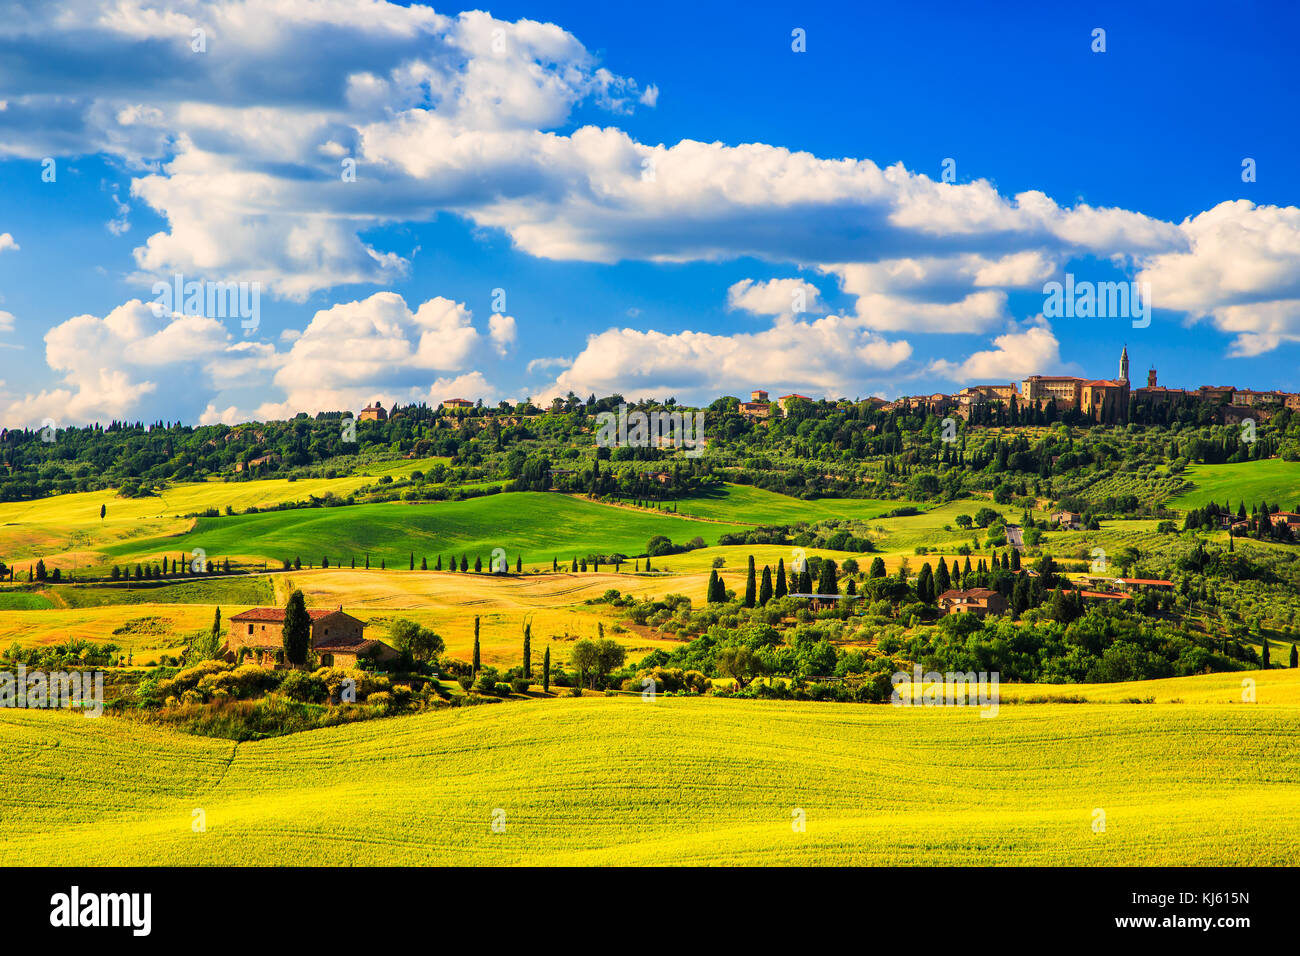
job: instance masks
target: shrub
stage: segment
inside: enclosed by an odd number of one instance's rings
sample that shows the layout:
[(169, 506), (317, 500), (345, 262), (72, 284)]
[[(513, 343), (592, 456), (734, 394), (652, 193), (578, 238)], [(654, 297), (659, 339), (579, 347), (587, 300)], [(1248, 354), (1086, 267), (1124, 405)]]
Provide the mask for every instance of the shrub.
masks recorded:
[(280, 685), (280, 692), (291, 699), (302, 703), (322, 703), (329, 697), (329, 690), (324, 680), (319, 676), (298, 671), (292, 671), (286, 675)]
[(523, 694), (527, 693), (531, 685), (530, 680), (520, 678), (511, 681), (510, 686), (515, 694)]

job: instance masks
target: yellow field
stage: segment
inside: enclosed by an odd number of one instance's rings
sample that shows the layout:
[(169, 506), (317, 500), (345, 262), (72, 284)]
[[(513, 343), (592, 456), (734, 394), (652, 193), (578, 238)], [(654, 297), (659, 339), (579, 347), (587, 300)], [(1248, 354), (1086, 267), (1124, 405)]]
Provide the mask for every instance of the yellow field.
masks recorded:
[[(10, 563), (41, 557), (57, 556), (59, 567), (72, 569), (100, 563), (95, 548), (129, 539), (179, 533), (189, 528), (193, 520), (180, 517), (213, 508), (223, 511), (227, 505), (238, 511), (251, 506), (263, 507), (289, 501), (301, 501), (330, 492), (341, 497), (375, 481), (373, 477), (360, 475), (333, 479), (275, 479), (238, 482), (210, 481), (178, 484), (157, 496), (131, 499), (118, 498), (113, 491), (68, 494), (24, 502), (0, 502), (0, 554)], [(101, 505), (108, 510), (102, 522), (98, 517)]]
[(480, 706), (349, 725), (245, 744), (187, 736), (107, 717), (96, 720), (60, 713), (0, 711), (0, 743), (8, 759), (0, 804), (0, 851), (11, 865), (216, 864), (855, 864), (1294, 865), (1300, 858), (1300, 708), (1284, 705), (1029, 705), (1004, 707), (996, 719), (981, 719), (975, 710), (665, 698), (587, 697)]

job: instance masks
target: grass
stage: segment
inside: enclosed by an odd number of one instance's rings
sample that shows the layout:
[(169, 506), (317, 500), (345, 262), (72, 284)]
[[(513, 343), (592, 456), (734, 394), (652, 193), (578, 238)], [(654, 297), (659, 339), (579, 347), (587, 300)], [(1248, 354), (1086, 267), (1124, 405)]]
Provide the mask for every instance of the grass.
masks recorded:
[[(161, 605), (141, 604), (87, 608), (63, 608), (7, 611), (0, 618), (0, 647), (6, 648), (15, 642), (24, 647), (63, 643), (72, 638), (100, 643), (110, 642), (134, 653), (138, 665), (163, 652), (173, 652), (179, 647), (183, 634), (210, 628), (213, 620), (213, 607), (201, 605)], [(222, 612), (226, 617), (246, 608), (223, 605)], [(150, 619), (150, 627), (141, 629), (137, 624)]]
[(268, 575), (221, 577), (205, 580), (186, 580), (154, 586), (133, 582), (130, 588), (86, 585), (52, 585), (48, 590), (59, 606), (75, 608), (138, 604), (228, 604), (261, 605), (273, 602), (276, 593)]
[[(182, 516), (215, 508), (223, 512), (227, 505), (236, 510), (305, 500), (330, 493), (343, 497), (376, 479), (361, 475), (334, 479), (276, 479), (227, 482), (218, 480), (177, 484), (156, 496), (130, 499), (119, 498), (111, 491), (66, 494), (30, 501), (0, 503), (0, 552), (10, 564), (40, 556), (61, 555), (59, 566), (69, 570), (99, 564), (99, 552), (103, 547), (144, 537), (182, 532), (191, 522)], [(107, 509), (104, 520), (99, 519), (101, 505)]]
[(1300, 504), (1300, 462), (1288, 462), (1278, 458), (1250, 462), (1214, 465), (1190, 465), (1184, 476), (1194, 483), (1191, 489), (1171, 499), (1168, 504), (1174, 509), (1185, 510), (1202, 507), (1211, 501), (1221, 503), (1231, 500), (1234, 512), (1238, 504), (1245, 498), (1247, 511), (1262, 500), (1281, 505), (1282, 510), (1291, 510)]
[(871, 519), (906, 505), (917, 506), (915, 502), (872, 499), (852, 499), (824, 498), (805, 500), (754, 487), (727, 483), (705, 495), (682, 499), (678, 503), (678, 514), (708, 519), (760, 525), (783, 525), (804, 521), (813, 523), (831, 518)]
[(487, 564), (495, 547), (504, 548), (512, 568), (520, 555), (525, 563), (550, 565), (551, 558), (584, 557), (590, 553), (642, 554), (650, 538), (661, 533), (680, 543), (699, 536), (710, 542), (740, 526), (707, 522), (604, 505), (573, 496), (531, 492), (507, 493), (463, 501), (418, 504), (386, 503), (333, 508), (317, 508), (230, 517), (199, 519), (191, 531), (177, 536), (119, 543), (105, 549), (109, 561), (186, 553), (202, 548), (209, 558), (276, 561), (298, 557), (317, 566), (325, 555), (335, 564), (347, 565), (356, 557), (359, 567), (368, 553), (373, 567), (386, 559), (389, 568), (406, 568), (412, 551), (418, 564), (423, 556), (433, 567), (436, 557), (467, 554), (471, 566), (476, 555)]
[[(9, 758), (0, 803), (0, 850), (11, 865), (47, 864), (50, 845), (60, 847), (56, 862), (68, 865), (503, 864), (862, 864), (1285, 865), (1300, 855), (1300, 733), (1295, 706), (1051, 704), (1003, 707), (996, 719), (981, 719), (977, 710), (662, 698), (651, 705), (634, 698), (584, 697), (449, 710), (330, 728), (238, 745), (118, 720), (38, 712), (0, 711), (0, 744)], [(1105, 832), (1092, 831), (1097, 808), (1105, 810)], [(205, 832), (193, 832), (196, 809), (204, 814)], [(807, 823), (802, 833), (791, 826), (800, 812)]]
[(8, 611), (13, 610), (34, 610), (51, 608), (55, 605), (48, 597), (40, 594), (10, 590), (0, 591), (0, 610)]

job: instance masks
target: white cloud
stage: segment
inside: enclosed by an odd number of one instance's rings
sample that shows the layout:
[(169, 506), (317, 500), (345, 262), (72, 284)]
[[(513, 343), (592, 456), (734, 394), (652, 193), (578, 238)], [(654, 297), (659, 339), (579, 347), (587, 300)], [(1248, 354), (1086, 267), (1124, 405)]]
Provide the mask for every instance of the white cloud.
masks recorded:
[(1031, 374), (1049, 372), (1060, 365), (1059, 343), (1049, 326), (1039, 318), (1038, 323), (1019, 331), (1010, 332), (993, 338), (994, 348), (977, 352), (960, 361), (936, 360), (929, 367), (929, 371), (959, 383), (997, 383), (1021, 380)]
[(748, 278), (735, 283), (728, 289), (727, 304), (729, 309), (747, 311), (757, 315), (771, 317), (825, 311), (817, 287), (801, 279), (777, 278), (762, 283)]
[(824, 397), (862, 393), (864, 381), (892, 369), (911, 356), (911, 346), (905, 341), (888, 341), (861, 328), (853, 319), (834, 315), (811, 321), (778, 320), (772, 327), (760, 332), (726, 335), (689, 331), (672, 334), (615, 327), (590, 337), (584, 349), (553, 383), (535, 393), (535, 400), (544, 402), (570, 391), (580, 395), (621, 393), (627, 396), (675, 396), (684, 401), (707, 402), (722, 394), (745, 394), (755, 388), (800, 390)]
[(15, 317), (9, 311), (0, 310), (0, 332), (9, 332), (14, 330)]
[(494, 313), (489, 317), (489, 335), (498, 356), (505, 357), (516, 340), (516, 321), (512, 316)]
[(0, 252), (8, 250), (18, 251), (20, 247), (9, 232), (0, 233)]
[(412, 310), (399, 294), (385, 292), (318, 311), (282, 352), (271, 342), (236, 339), (219, 321), (201, 316), (154, 315), (152, 305), (133, 299), (102, 317), (78, 315), (52, 328), (45, 337), (45, 361), (62, 379), (59, 387), (24, 396), (7, 395), (0, 403), (0, 419), (9, 424), (38, 423), (47, 417), (62, 423), (105, 422), (115, 418), (178, 417), (206, 422), (289, 417), (301, 411), (357, 410), (376, 398), (407, 403), (424, 400), (445, 388), (458, 387), (476, 397), (495, 397), (499, 392), (470, 364), (489, 351), (489, 343), (501, 348), (515, 324), (498, 321), (486, 336), (474, 327), (468, 307), (445, 297), (433, 297)]
[(1180, 228), (1188, 238), (1188, 250), (1150, 256), (1138, 274), (1137, 281), (1149, 283), (1154, 307), (1185, 311), (1195, 318), (1208, 316), (1220, 331), (1237, 334), (1229, 354), (1248, 357), (1276, 348), (1282, 341), (1300, 341), (1300, 210), (1295, 207), (1258, 206), (1246, 200), (1225, 202), (1181, 223)]
[(165, 391), (168, 407), (181, 411), (201, 400), (199, 389), (208, 386), (207, 363), (222, 353), (230, 336), (217, 320), (179, 315), (155, 316), (151, 305), (132, 299), (101, 318), (82, 314), (53, 327), (45, 336), (45, 361), (62, 379), (62, 386), (10, 399), (3, 418), (10, 422), (36, 423), (49, 418), (61, 423), (101, 422), (139, 414), (145, 397)]

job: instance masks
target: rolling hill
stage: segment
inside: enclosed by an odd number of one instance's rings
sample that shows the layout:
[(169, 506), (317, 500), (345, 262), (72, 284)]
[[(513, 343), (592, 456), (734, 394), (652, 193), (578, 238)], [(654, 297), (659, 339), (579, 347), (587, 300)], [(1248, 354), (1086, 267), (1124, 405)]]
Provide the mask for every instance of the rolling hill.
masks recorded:
[[(1300, 732), (1294, 705), (1008, 705), (991, 721), (973, 709), (782, 703), (705, 699), (588, 697), (462, 708), (337, 727), (244, 744), (189, 736), (109, 717), (96, 720), (60, 713), (0, 711), (0, 744), (10, 758), (0, 802), (0, 850), (12, 865), (59, 862), (71, 865), (160, 864), (842, 864), (1074, 864), (1093, 865), (1290, 864), (1300, 855)], [(191, 827), (201, 811), (205, 831)]]

